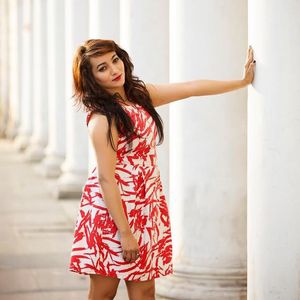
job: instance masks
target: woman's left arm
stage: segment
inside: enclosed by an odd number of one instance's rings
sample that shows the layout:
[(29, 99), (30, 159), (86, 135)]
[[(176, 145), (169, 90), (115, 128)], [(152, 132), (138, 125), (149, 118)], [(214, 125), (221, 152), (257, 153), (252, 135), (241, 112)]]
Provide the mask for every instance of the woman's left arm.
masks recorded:
[(146, 87), (149, 92), (150, 96), (152, 100), (153, 106), (159, 106), (170, 103), (177, 100), (188, 98), (194, 96), (199, 96), (212, 95), (224, 93), (238, 89), (246, 86), (252, 82), (254, 78), (254, 70), (255, 62), (253, 59), (253, 51), (250, 46), (248, 50), (247, 61), (245, 67), (244, 75), (243, 79), (239, 80), (228, 80), (224, 81), (218, 80), (205, 80), (207, 79), (175, 83), (165, 84), (146, 84)]

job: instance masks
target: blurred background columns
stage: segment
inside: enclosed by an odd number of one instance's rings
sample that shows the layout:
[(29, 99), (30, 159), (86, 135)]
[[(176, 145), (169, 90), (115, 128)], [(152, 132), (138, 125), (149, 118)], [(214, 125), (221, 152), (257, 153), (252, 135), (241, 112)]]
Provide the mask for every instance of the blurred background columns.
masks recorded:
[(58, 177), (61, 173), (61, 165), (65, 157), (65, 141), (66, 137), (65, 132), (65, 104), (66, 100), (65, 91), (65, 26), (65, 1), (59, 0), (47, 1), (47, 30), (48, 60), (47, 59), (48, 68), (47, 76), (48, 82), (48, 92), (47, 96), (48, 100), (48, 143), (45, 152), (45, 157), (40, 166), (40, 171), (47, 177)]
[(47, 23), (46, 0), (33, 0), (33, 46), (32, 51), (33, 55), (32, 60), (33, 71), (32, 100), (33, 101), (32, 108), (32, 135), (29, 141), (29, 145), (26, 150), (25, 154), (28, 161), (38, 162), (42, 160), (44, 156), (44, 149), (47, 144), (48, 136), (48, 99), (47, 94), (48, 84), (47, 79), (48, 71), (47, 50), (48, 52), (47, 37)]
[(1, 53), (0, 60), (0, 79), (1, 83), (0, 88), (0, 99), (1, 103), (0, 112), (0, 136), (6, 136), (7, 127), (9, 126), (9, 115), (10, 111), (9, 94), (9, 49), (8, 45), (9, 37), (9, 8), (7, 0), (0, 0), (0, 49)]
[(89, 37), (93, 39), (111, 39), (118, 43), (119, 39), (120, 31), (120, 0), (109, 0), (111, 1), (103, 0), (89, 0), (89, 9), (90, 13), (89, 18)]
[[(218, 300), (245, 299), (246, 293), (246, 169), (246, 150), (247, 90), (244, 89), (212, 97), (202, 97), (177, 102), (170, 104), (170, 208), (173, 234), (174, 256), (174, 276), (160, 279), (158, 293), (173, 299)], [(219, 0), (204, 2), (175, 0), (170, 2), (170, 81), (177, 82), (198, 79), (213, 79), (220, 80), (241, 79), (247, 46), (247, 1), (230, 1), (225, 3)]]
[(23, 0), (22, 3), (22, 54), (19, 66), (19, 71), (21, 75), (21, 90), (22, 92), (20, 96), (21, 108), (20, 126), (18, 132), (16, 139), (14, 140), (16, 148), (20, 151), (25, 150), (29, 144), (30, 138), (32, 134), (33, 130), (33, 57), (32, 53), (33, 49), (32, 38), (32, 29), (33, 25), (32, 14), (32, 0)]
[(65, 159), (61, 167), (62, 173), (58, 180), (56, 195), (59, 198), (72, 198), (81, 196), (83, 184), (87, 178), (88, 170), (88, 133), (86, 123), (86, 113), (77, 109), (72, 98), (73, 93), (72, 86), (72, 65), (74, 53), (76, 48), (87, 39), (89, 26), (89, 1), (75, 0), (65, 0), (65, 76), (66, 80), (65, 101), (61, 105), (65, 105), (66, 135), (66, 154)]
[(19, 55), (22, 53), (21, 48), (21, 25), (22, 27), (21, 20), (22, 6), (21, 0), (11, 0), (9, 1), (5, 0), (8, 5), (7, 17), (8, 17), (7, 23), (8, 27), (8, 37), (7, 42), (2, 45), (3, 46), (7, 45), (8, 56), (7, 61), (9, 70), (7, 70), (8, 81), (3, 78), (4, 82), (8, 85), (8, 96), (9, 106), (8, 104), (9, 111), (7, 123), (5, 131), (5, 136), (12, 139), (16, 136), (20, 122), (20, 115), (21, 111), (20, 106), (20, 83), (19, 64), (21, 63)]

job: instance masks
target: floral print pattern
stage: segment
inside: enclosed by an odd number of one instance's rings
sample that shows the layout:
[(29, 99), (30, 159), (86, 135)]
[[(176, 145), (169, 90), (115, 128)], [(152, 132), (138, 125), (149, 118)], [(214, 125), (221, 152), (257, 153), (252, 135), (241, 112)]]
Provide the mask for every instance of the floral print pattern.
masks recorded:
[[(124, 136), (120, 135), (117, 147), (117, 162), (115, 174), (115, 178), (119, 188), (123, 207), (131, 229), (138, 242), (140, 250), (140, 256), (135, 262), (126, 262), (123, 258), (119, 232), (104, 202), (102, 190), (97, 178), (97, 165), (90, 173), (83, 189), (74, 231), (74, 237), (70, 259), (69, 270), (81, 274), (99, 274), (127, 280), (144, 281), (173, 273), (171, 228), (167, 203), (164, 194), (157, 161), (156, 145), (157, 131), (154, 120), (142, 106), (138, 105), (121, 105), (133, 121), (135, 128), (140, 136), (135, 136), (132, 141), (132, 151), (128, 152), (129, 146)], [(91, 115), (87, 114), (87, 125)]]

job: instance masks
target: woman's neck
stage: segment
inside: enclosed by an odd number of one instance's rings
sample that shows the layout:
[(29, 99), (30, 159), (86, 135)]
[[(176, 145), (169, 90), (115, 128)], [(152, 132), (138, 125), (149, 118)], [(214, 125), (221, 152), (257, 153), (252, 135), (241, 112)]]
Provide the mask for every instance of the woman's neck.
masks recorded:
[(130, 102), (127, 97), (126, 94), (124, 87), (122, 87), (120, 88), (109, 92), (112, 94), (118, 93), (121, 97), (121, 101), (128, 103)]

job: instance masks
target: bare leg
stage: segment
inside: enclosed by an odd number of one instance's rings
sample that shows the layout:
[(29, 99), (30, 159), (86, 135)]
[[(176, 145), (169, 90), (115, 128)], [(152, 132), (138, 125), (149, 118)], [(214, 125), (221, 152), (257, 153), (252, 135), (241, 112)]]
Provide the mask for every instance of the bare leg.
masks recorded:
[(155, 300), (155, 279), (147, 281), (125, 281), (128, 293), (129, 299), (130, 300)]
[(116, 278), (108, 277), (96, 274), (90, 274), (90, 288), (88, 294), (88, 300), (113, 300), (116, 294), (120, 279)]

